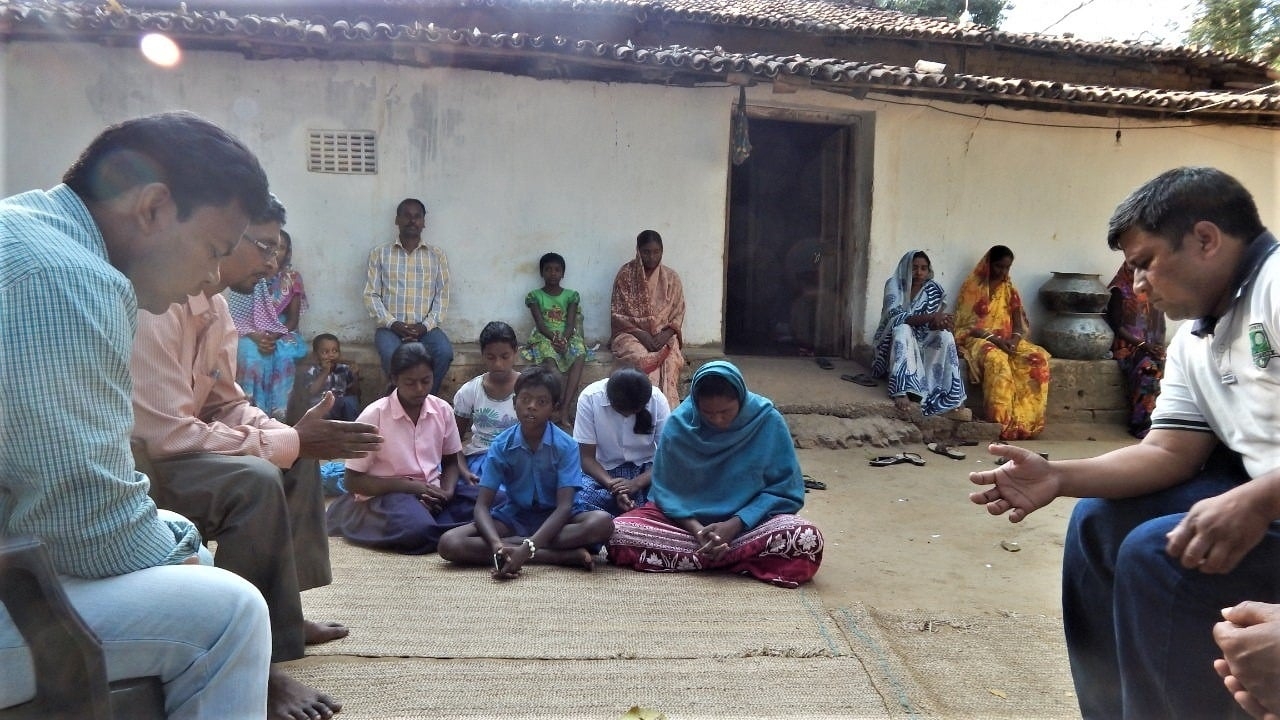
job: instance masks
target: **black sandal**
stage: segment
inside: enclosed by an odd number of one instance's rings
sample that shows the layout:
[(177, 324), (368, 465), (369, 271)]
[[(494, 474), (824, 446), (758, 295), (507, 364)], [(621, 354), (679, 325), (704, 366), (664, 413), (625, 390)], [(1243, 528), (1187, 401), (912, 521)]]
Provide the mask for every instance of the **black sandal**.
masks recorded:
[(878, 383), (872, 378), (864, 374), (860, 373), (855, 375), (847, 374), (841, 375), (842, 380), (867, 387), (876, 387)]

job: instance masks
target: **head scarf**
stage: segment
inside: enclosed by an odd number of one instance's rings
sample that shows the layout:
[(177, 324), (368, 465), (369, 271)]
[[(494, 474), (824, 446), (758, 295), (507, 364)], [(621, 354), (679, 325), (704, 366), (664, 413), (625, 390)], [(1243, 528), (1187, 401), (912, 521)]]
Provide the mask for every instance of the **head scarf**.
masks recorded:
[[(1139, 294), (1133, 290), (1134, 276), (1133, 270), (1123, 262), (1109, 285), (1109, 289), (1119, 293), (1122, 304), (1119, 322), (1122, 327), (1135, 337), (1153, 344), (1163, 344), (1165, 335), (1165, 323), (1164, 314), (1152, 306), (1145, 294)], [(1117, 333), (1115, 345), (1129, 345)]]
[(977, 264), (962, 285), (957, 301), (955, 334), (957, 342), (964, 342), (973, 327), (981, 327), (1006, 339), (1010, 339), (1013, 331), (1013, 318), (1020, 317), (1023, 332), (1030, 333), (1030, 325), (1021, 298), (1009, 275), (995, 285), (991, 284), (989, 250)]
[(685, 304), (682, 285), (676, 273), (661, 263), (653, 270), (654, 279), (665, 299), (661, 306), (656, 306), (651, 295), (650, 276), (645, 269), (638, 249), (635, 258), (622, 266), (616, 276), (611, 296), (611, 325), (612, 337), (638, 329), (654, 335), (669, 327), (680, 337), (684, 318)]
[(276, 275), (266, 280), (271, 298), (277, 314), (283, 313), (295, 295), (300, 299), (299, 311), (306, 311), (308, 307), (307, 295), (299, 272), (287, 266), (279, 270)]
[(269, 332), (282, 334), (292, 332), (280, 319), (266, 279), (261, 279), (255, 284), (251, 293), (243, 294), (229, 288), (225, 294), (232, 319), (239, 334), (243, 336), (253, 332)]
[(903, 255), (898, 264), (894, 276), (885, 282), (881, 321), (874, 338), (874, 344), (878, 347), (889, 334), (909, 316), (927, 311), (925, 307), (930, 301), (932, 296), (924, 290), (923, 286), (933, 282), (934, 274), (931, 263), (928, 275), (922, 284), (922, 290), (913, 300), (910, 296), (912, 281), (912, 266), (915, 255), (923, 251), (917, 250), (910, 250)]
[[(787, 424), (769, 399), (748, 391), (740, 371), (728, 361), (713, 361), (705, 364), (694, 373), (689, 394), (667, 420), (655, 457), (650, 497), (670, 519), (696, 518), (704, 524), (723, 521), (737, 514), (747, 530), (773, 515), (797, 512), (803, 505), (803, 479)], [(694, 400), (699, 384), (712, 375), (727, 379), (737, 392), (741, 409), (728, 428), (722, 430), (705, 423)]]

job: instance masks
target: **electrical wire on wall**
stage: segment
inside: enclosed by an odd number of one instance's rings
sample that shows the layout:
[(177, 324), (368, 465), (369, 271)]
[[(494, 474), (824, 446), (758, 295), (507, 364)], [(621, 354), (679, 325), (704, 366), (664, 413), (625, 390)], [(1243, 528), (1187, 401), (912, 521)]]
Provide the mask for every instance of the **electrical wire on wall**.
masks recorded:
[[(866, 99), (870, 101), (902, 106), (926, 108), (941, 113), (989, 122), (1038, 127), (1060, 128), (1064, 129), (1119, 130), (1115, 124), (1102, 125), (1098, 124), (1068, 124), (1010, 119), (993, 117), (960, 112), (936, 106), (931, 102), (913, 102), (890, 99), (876, 95), (868, 94)], [(1126, 125), (1123, 130), (1136, 130), (1190, 128), (1222, 126), (1223, 122), (1202, 121), (1204, 122), (1189, 122), (1137, 125)], [(1261, 129), (1276, 130), (1280, 127), (1271, 125), (1238, 123), (1240, 125)], [(1184, 116), (1193, 110), (1175, 111)]]

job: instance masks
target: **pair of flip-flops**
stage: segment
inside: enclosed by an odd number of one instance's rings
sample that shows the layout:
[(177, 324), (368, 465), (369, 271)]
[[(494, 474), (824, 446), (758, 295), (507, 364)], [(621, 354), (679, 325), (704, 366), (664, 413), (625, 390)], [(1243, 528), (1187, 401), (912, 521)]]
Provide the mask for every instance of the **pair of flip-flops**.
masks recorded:
[(950, 447), (945, 444), (937, 442), (931, 442), (926, 445), (928, 450), (937, 454), (945, 456), (954, 460), (963, 460), (967, 458), (965, 453)]
[(867, 387), (873, 387), (877, 386), (876, 380), (865, 374), (859, 373), (857, 374), (845, 374), (840, 376), (842, 380)]
[(825, 370), (830, 370), (834, 368), (834, 364), (831, 359), (824, 357), (816, 357), (815, 360), (816, 364), (821, 368)]
[(895, 455), (881, 456), (874, 458), (869, 461), (869, 466), (881, 467), (903, 463), (910, 463), (917, 466), (923, 466), (927, 463), (918, 453), (910, 452), (903, 452)]
[(824, 482), (816, 480), (811, 476), (807, 474), (803, 474), (803, 478), (804, 486), (807, 492), (810, 490), (826, 490), (827, 486)]

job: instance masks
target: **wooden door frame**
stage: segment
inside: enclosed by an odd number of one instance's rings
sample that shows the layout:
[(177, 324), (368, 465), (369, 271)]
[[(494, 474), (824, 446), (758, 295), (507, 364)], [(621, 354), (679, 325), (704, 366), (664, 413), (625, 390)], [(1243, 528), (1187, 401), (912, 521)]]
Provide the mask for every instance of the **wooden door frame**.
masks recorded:
[[(842, 256), (838, 263), (843, 269), (837, 284), (838, 301), (843, 309), (844, 322), (836, 330), (837, 344), (844, 358), (855, 357), (854, 339), (859, 337), (866, 316), (871, 288), (867, 285), (869, 258), (874, 158), (875, 112), (846, 112), (802, 109), (765, 105), (748, 101), (746, 111), (748, 119), (754, 119), (847, 127), (850, 135), (845, 162), (848, 172), (842, 214), (844, 218)], [(726, 186), (724, 247), (727, 255), (730, 239), (729, 210), (729, 196), (732, 192), (732, 165), (730, 161)], [(727, 300), (727, 262), (724, 268), (722, 297)], [(722, 347), (727, 328), (724, 323), (725, 310), (722, 306)], [(864, 292), (856, 291), (860, 286)]]

